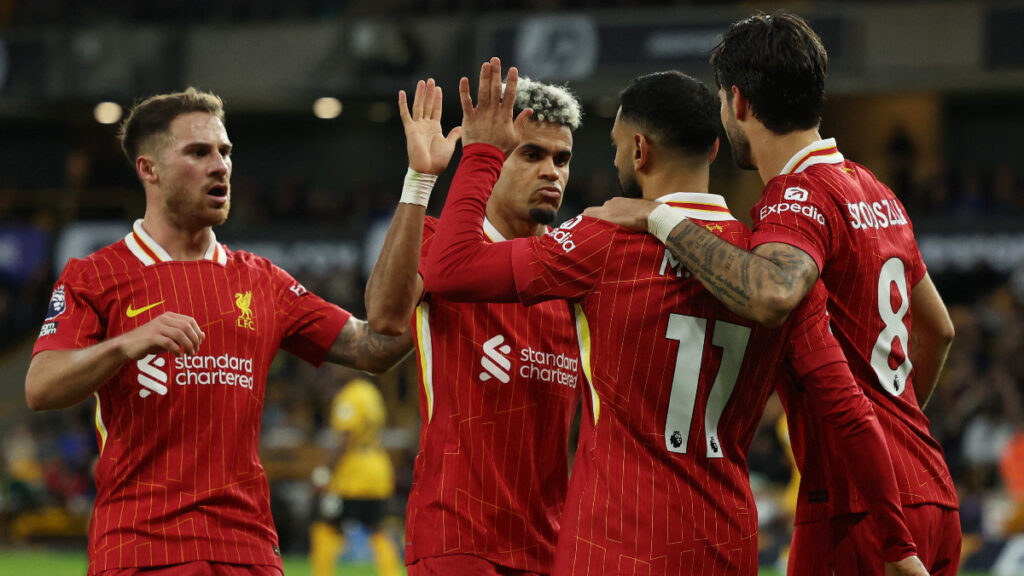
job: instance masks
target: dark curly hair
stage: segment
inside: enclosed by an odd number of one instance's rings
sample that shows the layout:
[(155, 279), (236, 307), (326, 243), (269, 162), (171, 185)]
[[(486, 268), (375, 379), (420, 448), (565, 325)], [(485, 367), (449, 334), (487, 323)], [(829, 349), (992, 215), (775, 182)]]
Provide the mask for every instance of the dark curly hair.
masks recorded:
[(807, 22), (797, 15), (780, 11), (769, 14), (760, 13), (732, 24), (712, 53), (711, 61), (717, 86), (726, 90), (727, 96), (731, 100), (731, 87), (736, 86), (750, 104), (753, 114), (772, 132), (780, 134), (815, 128), (820, 124), (825, 100), (825, 79), (827, 71), (827, 53), (819, 38)]

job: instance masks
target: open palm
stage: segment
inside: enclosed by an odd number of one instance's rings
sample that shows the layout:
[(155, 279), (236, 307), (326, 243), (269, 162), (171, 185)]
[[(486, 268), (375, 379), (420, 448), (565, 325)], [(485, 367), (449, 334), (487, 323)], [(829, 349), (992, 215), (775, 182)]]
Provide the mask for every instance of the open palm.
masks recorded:
[(509, 68), (503, 93), (501, 78), (501, 62), (497, 57), (492, 57), (489, 61), (482, 64), (477, 96), (477, 106), (473, 105), (468, 78), (460, 78), (459, 91), (463, 114), (462, 126), (464, 147), (474, 143), (486, 143), (496, 146), (508, 154), (515, 148), (524, 125), (532, 114), (532, 109), (525, 109), (513, 118), (518, 79), (518, 70), (514, 67)]
[(417, 82), (412, 108), (410, 112), (405, 91), (399, 91), (399, 110), (405, 132), (409, 165), (412, 170), (425, 174), (439, 174), (445, 170), (453, 155), (455, 147), (461, 136), (461, 127), (454, 127), (447, 136), (443, 133), (440, 122), (442, 113), (442, 90), (433, 79)]

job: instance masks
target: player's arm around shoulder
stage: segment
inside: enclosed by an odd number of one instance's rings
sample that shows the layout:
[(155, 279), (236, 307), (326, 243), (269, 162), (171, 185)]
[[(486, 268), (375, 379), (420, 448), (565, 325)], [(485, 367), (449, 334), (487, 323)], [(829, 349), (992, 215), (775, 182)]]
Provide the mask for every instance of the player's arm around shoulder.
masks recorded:
[(373, 330), (368, 322), (351, 316), (338, 335), (327, 354), (327, 360), (334, 363), (376, 374), (388, 371), (404, 359), (413, 348), (413, 338), (410, 330), (398, 335), (381, 334)]
[(613, 197), (601, 207), (586, 209), (585, 214), (637, 231), (646, 231), (658, 237), (675, 259), (688, 269), (718, 299), (736, 314), (768, 327), (776, 328), (781, 326), (818, 279), (818, 268), (812, 257), (798, 248), (778, 242), (767, 243), (751, 251), (734, 245), (689, 219), (675, 215), (666, 219), (669, 209), (654, 201)]

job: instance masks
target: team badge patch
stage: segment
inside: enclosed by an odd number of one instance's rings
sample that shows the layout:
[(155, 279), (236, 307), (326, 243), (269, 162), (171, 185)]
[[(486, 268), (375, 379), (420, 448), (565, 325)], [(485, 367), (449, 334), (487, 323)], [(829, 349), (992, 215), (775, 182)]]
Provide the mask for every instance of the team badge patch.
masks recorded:
[(251, 290), (244, 293), (235, 293), (235, 303), (240, 312), (237, 321), (237, 326), (251, 330), (255, 330), (252, 307), (252, 298), (253, 296)]
[(52, 295), (44, 322), (50, 322), (63, 313), (67, 308), (64, 289), (64, 285), (62, 284), (56, 287)]

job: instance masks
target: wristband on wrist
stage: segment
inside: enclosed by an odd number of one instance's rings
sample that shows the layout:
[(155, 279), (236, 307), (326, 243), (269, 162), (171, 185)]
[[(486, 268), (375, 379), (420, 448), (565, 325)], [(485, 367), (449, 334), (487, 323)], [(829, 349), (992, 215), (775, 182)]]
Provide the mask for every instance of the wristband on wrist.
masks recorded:
[(405, 178), (400, 203), (407, 203), (426, 207), (428, 203), (431, 193), (437, 179), (437, 175), (419, 173), (409, 167)]
[(665, 204), (661, 204), (654, 209), (649, 215), (647, 220), (648, 232), (655, 236), (664, 244), (672, 230), (681, 222), (688, 219), (682, 210)]

